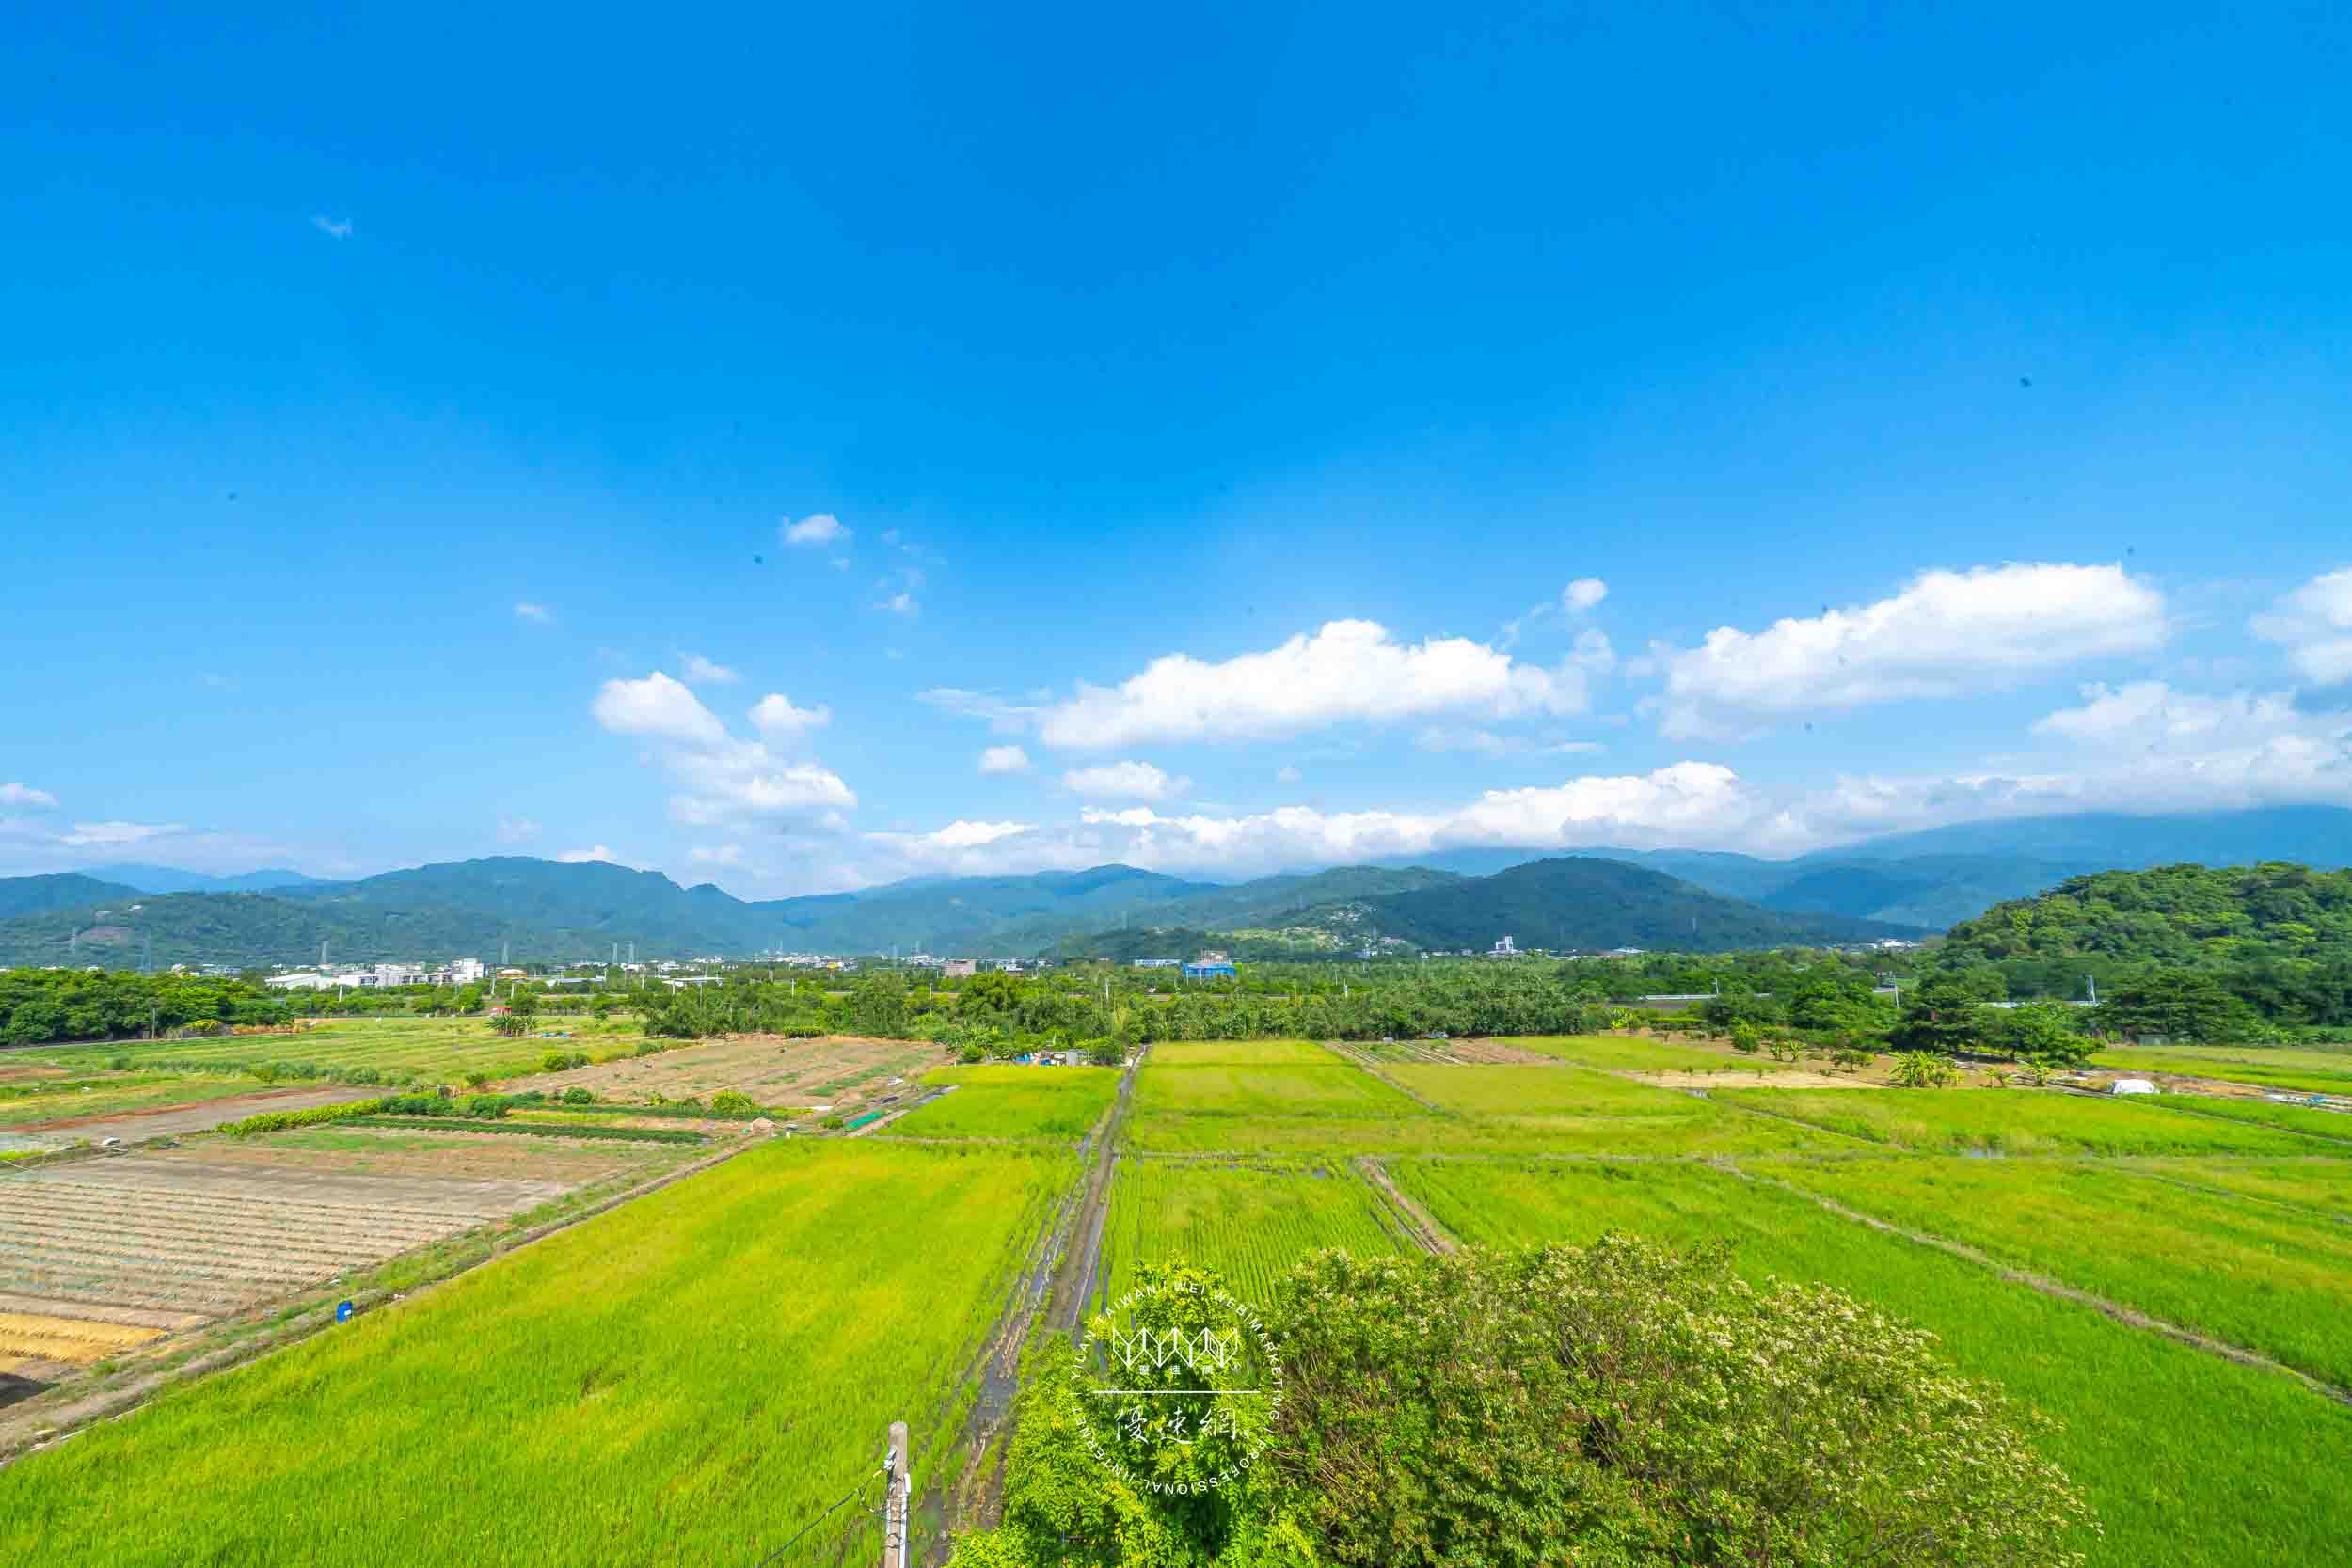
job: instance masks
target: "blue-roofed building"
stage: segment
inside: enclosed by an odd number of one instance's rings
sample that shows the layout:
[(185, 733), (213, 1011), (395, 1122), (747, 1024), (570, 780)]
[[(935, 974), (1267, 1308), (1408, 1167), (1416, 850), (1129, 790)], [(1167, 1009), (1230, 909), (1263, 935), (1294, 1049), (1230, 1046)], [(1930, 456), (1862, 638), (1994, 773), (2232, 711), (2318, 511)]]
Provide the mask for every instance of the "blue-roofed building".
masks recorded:
[(1203, 951), (1196, 960), (1183, 964), (1181, 972), (1184, 978), (1237, 978), (1237, 969), (1228, 958), (1227, 954), (1221, 951)]

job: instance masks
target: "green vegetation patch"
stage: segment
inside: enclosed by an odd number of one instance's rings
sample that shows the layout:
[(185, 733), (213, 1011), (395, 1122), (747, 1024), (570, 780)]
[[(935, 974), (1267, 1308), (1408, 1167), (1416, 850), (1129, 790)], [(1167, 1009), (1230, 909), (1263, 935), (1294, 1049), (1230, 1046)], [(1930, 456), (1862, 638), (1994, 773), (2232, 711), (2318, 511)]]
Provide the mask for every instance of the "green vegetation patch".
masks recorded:
[(1332, 1052), (1315, 1043), (1295, 1040), (1168, 1040), (1152, 1047), (1149, 1059), (1152, 1066), (1161, 1068), (1219, 1066), (1333, 1066), (1338, 1060)]
[(255, 1092), (261, 1085), (255, 1082), (172, 1074), (131, 1073), (114, 1081), (102, 1076), (79, 1081), (72, 1092), (36, 1094), (0, 1101), (0, 1126), (28, 1126), (68, 1118), (134, 1114)]
[(2217, 1117), (2252, 1124), (2272, 1126), (2352, 1144), (2352, 1113), (2268, 1101), (2214, 1096), (2161, 1094), (2151, 1097), (2134, 1097), (2137, 1101), (2185, 1113)]
[(1408, 1250), (1381, 1200), (1359, 1175), (1340, 1161), (1251, 1167), (1215, 1162), (1124, 1159), (1117, 1169), (1098, 1274), (1104, 1300), (1113, 1299), (1132, 1283), (1138, 1264), (1184, 1261), (1221, 1273), (1238, 1296), (1256, 1307), (1272, 1301), (1276, 1282), (1309, 1254), (1323, 1247), (1341, 1247), (1362, 1257)]
[(2079, 1163), (1899, 1158), (1836, 1162), (1773, 1162), (1751, 1167), (1892, 1223), (1967, 1243), (1997, 1258), (2256, 1351), (2338, 1386), (2352, 1386), (2352, 1226), (2232, 1196), (2194, 1192), (2116, 1166)]
[(1446, 1111), (1483, 1116), (1522, 1116), (1547, 1113), (1688, 1116), (1699, 1102), (1687, 1094), (1572, 1067), (1403, 1065), (1383, 1068), (1383, 1074), (1420, 1098)]
[(1233, 1116), (1311, 1116), (1359, 1117), (1425, 1114), (1409, 1098), (1355, 1067), (1332, 1061), (1329, 1065), (1253, 1067), (1238, 1065), (1171, 1068), (1149, 1062), (1138, 1073), (1136, 1094), (1136, 1112)]
[(2128, 1101), (2030, 1090), (1964, 1089), (1856, 1089), (1810, 1091), (1731, 1090), (1713, 1095), (1724, 1103), (1788, 1117), (1879, 1144), (1930, 1152), (1983, 1152), (2009, 1155), (2143, 1155), (2232, 1153), (2312, 1154), (2330, 1147), (2283, 1131), (2173, 1114)]
[[(889, 1144), (773, 1143), (487, 1265), (405, 1304), (378, 1309), (241, 1370), (171, 1391), (146, 1408), (0, 1470), (0, 1561), (56, 1560), (60, 1542), (78, 1568), (208, 1561), (369, 1568), (385, 1563), (499, 1563), (522, 1568), (608, 1562), (755, 1562), (873, 1469), (892, 1418), (913, 1423), (915, 1475), (938, 1474), (958, 1430), (953, 1384), (998, 1313), (1020, 1261), (1075, 1164), (1067, 1156)], [(873, 1560), (879, 1530), (848, 1510), (803, 1559)]]
[(2080, 1543), (2093, 1564), (2122, 1568), (2297, 1568), (2336, 1559), (2352, 1532), (2352, 1490), (2313, 1482), (2352, 1464), (2352, 1414), (2285, 1377), (2245, 1368), (2001, 1279), (1983, 1268), (1835, 1216), (1801, 1196), (1690, 1163), (1424, 1162), (1392, 1164), (1391, 1174), (1445, 1227), (1469, 1242), (1506, 1244), (1547, 1240), (1581, 1244), (1616, 1229), (1683, 1244), (1725, 1238), (1742, 1273), (1828, 1283), (1933, 1332), (1963, 1372), (1991, 1379), (2064, 1423), (2047, 1450), (2086, 1490), (2105, 1535)]
[(958, 1087), (902, 1117), (878, 1134), (942, 1138), (1036, 1138), (1074, 1139), (1083, 1137), (1097, 1124), (1116, 1096), (1120, 1074), (1117, 1069), (1099, 1068), (1003, 1068), (979, 1066), (939, 1070), (929, 1081), (956, 1084)]
[(2128, 1072), (2153, 1072), (2202, 1077), (2306, 1092), (2352, 1095), (2352, 1049), (2185, 1047), (2115, 1047), (2101, 1052), (2092, 1064), (2099, 1069)]
[(1514, 1037), (1501, 1042), (1586, 1067), (1621, 1070), (1742, 1073), (1768, 1073), (1788, 1070), (1790, 1066), (1759, 1054), (1753, 1057), (1669, 1041), (1614, 1035), (1611, 1036)]

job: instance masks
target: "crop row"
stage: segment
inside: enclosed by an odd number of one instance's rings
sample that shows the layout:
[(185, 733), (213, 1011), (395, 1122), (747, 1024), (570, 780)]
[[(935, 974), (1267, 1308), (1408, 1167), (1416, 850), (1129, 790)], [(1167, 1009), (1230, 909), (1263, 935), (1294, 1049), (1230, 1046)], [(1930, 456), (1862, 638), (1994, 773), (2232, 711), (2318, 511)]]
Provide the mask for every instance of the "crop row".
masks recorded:
[(1741, 1273), (1826, 1282), (1931, 1331), (1963, 1371), (1995, 1381), (2063, 1422), (2049, 1449), (2091, 1497), (2105, 1533), (2079, 1543), (2093, 1563), (2146, 1568), (2294, 1568), (2336, 1559), (2352, 1532), (2352, 1492), (2312, 1481), (2352, 1465), (2352, 1414), (2285, 1377), (2245, 1368), (2010, 1282), (1979, 1266), (1867, 1228), (1780, 1188), (1690, 1163), (1391, 1162), (1391, 1176), (1454, 1234), (1473, 1243), (1586, 1242), (1609, 1230), (1634, 1231), (1683, 1245), (1727, 1240)]
[(688, 1129), (624, 1127), (591, 1121), (517, 1120), (481, 1121), (398, 1115), (372, 1115), (351, 1119), (350, 1126), (426, 1130), (463, 1134), (501, 1134), (632, 1142), (697, 1145), (709, 1141), (707, 1133)]
[(1406, 1245), (1379, 1199), (1362, 1179), (1342, 1163), (1254, 1167), (1207, 1161), (1163, 1161), (1125, 1158), (1117, 1168), (1098, 1273), (1104, 1300), (1114, 1299), (1130, 1283), (1138, 1263), (1184, 1260), (1219, 1272), (1237, 1297), (1260, 1307), (1270, 1302), (1276, 1283), (1308, 1254), (1324, 1247), (1342, 1247), (1362, 1255), (1394, 1253)]

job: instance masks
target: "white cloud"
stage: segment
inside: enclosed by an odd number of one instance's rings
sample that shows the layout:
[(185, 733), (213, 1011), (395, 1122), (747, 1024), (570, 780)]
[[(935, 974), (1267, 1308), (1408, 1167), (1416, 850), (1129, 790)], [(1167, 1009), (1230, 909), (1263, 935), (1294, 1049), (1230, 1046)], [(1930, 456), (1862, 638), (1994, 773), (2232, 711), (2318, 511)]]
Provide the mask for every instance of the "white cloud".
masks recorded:
[(731, 684), (741, 678), (739, 671), (697, 653), (680, 653), (683, 679), (690, 684)]
[(987, 720), (999, 734), (1020, 734), (1027, 728), (1041, 710), (1038, 706), (1011, 703), (994, 694), (952, 688), (935, 688), (917, 693), (916, 701), (957, 716)]
[(655, 737), (704, 746), (716, 746), (727, 740), (724, 726), (685, 685), (657, 670), (641, 680), (612, 679), (604, 683), (591, 711), (602, 727), (619, 734)]
[[(669, 800), (673, 818), (693, 826), (713, 826), (745, 818), (786, 816), (856, 804), (856, 796), (837, 775), (813, 760), (784, 762), (763, 742), (739, 739), (681, 683), (658, 671), (640, 680), (616, 679), (605, 682), (591, 710), (607, 730), (657, 742), (656, 759), (687, 787)], [(771, 694), (750, 711), (770, 736), (795, 736), (830, 717), (825, 709), (798, 710), (781, 694)]]
[(1032, 825), (1009, 821), (991, 822), (958, 819), (945, 828), (926, 836), (931, 842), (946, 847), (963, 847), (993, 843), (1032, 831)]
[(2249, 627), (2258, 638), (2287, 647), (2289, 662), (2303, 677), (2323, 688), (2352, 680), (2352, 567), (2321, 575), (2278, 600), (2270, 611), (2253, 618)]
[(920, 605), (909, 594), (901, 592), (877, 602), (874, 608), (883, 610), (902, 617), (912, 618), (920, 614)]
[(1587, 705), (1584, 672), (1568, 664), (1553, 670), (1514, 660), (1504, 651), (1463, 638), (1431, 639), (1414, 646), (1398, 642), (1376, 622), (1353, 620), (1328, 622), (1312, 635), (1299, 634), (1276, 648), (1212, 663), (1183, 654), (1167, 655), (1115, 688), (1080, 685), (1075, 695), (1044, 712), (1040, 733), (1050, 745), (1076, 748), (1105, 748), (1152, 740), (1243, 738), (1284, 735), (1347, 721), (1384, 722), (1452, 712), (1494, 719), (1578, 712)]
[(1007, 774), (1028, 772), (1032, 767), (1032, 761), (1020, 745), (1000, 745), (987, 748), (980, 753), (977, 770), (983, 774)]
[(11, 781), (0, 784), (0, 805), (40, 808), (55, 808), (58, 803), (57, 799), (50, 792), (30, 786), (20, 782)]
[(183, 824), (149, 824), (114, 820), (110, 821), (74, 823), (72, 832), (59, 836), (56, 842), (70, 847), (115, 847), (135, 844), (184, 832)]
[(832, 716), (829, 707), (822, 705), (810, 708), (796, 707), (783, 693), (769, 693), (749, 710), (748, 717), (756, 727), (770, 736), (797, 736), (830, 723)]
[(553, 618), (551, 610), (543, 604), (530, 601), (517, 601), (514, 607), (513, 613), (517, 619), (543, 624), (551, 622)]
[(1181, 795), (1190, 788), (1191, 779), (1170, 775), (1154, 765), (1146, 762), (1128, 760), (1066, 771), (1062, 776), (1063, 786), (1076, 794), (1097, 798), (1128, 799), (1156, 800)]
[(1576, 578), (1568, 584), (1562, 595), (1563, 607), (1570, 613), (1580, 613), (1595, 607), (1607, 598), (1608, 587), (1604, 580), (1597, 578)]
[(601, 862), (617, 863), (613, 852), (605, 845), (598, 843), (589, 847), (561, 851), (555, 858), (558, 862), (574, 863)]
[(498, 841), (502, 844), (513, 845), (531, 842), (538, 837), (541, 832), (541, 824), (530, 818), (501, 816), (497, 818), (496, 832)]
[(694, 847), (690, 851), (690, 859), (695, 863), (732, 866), (739, 864), (742, 853), (740, 845), (731, 843), (713, 847)]
[(1279, 783), (1293, 784), (1300, 782), (1302, 775), (1299, 769), (1295, 766), (1285, 764), (1279, 768), (1276, 776)]
[(312, 228), (337, 241), (348, 240), (354, 232), (354, 227), (350, 220), (336, 220), (323, 214), (314, 214), (310, 220)]
[(2015, 564), (1919, 574), (1895, 597), (1811, 617), (1784, 619), (1759, 634), (1719, 627), (1698, 648), (1657, 650), (1666, 676), (1663, 733), (1671, 736), (1741, 733), (1771, 718), (1904, 699), (1947, 697), (2000, 688), (2082, 659), (2147, 651), (2162, 644), (2168, 630), (2162, 594), (2113, 565)]
[[(818, 546), (847, 542), (853, 532), (832, 515), (819, 513), (809, 515), (796, 522), (786, 518), (779, 531), (782, 543), (788, 546)], [(836, 565), (847, 564), (842, 561), (835, 561)]]

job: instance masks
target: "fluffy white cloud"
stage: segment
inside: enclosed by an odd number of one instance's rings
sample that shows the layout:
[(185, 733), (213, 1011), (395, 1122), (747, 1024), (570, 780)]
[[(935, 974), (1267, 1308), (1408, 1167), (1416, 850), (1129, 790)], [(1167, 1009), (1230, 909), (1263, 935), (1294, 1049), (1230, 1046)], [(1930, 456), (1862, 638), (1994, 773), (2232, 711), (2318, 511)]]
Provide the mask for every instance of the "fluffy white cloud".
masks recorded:
[(1032, 761), (1021, 746), (1010, 744), (988, 747), (979, 754), (978, 772), (989, 775), (1021, 773), (1030, 771)]
[(517, 619), (538, 623), (548, 623), (553, 621), (552, 611), (545, 605), (530, 601), (520, 601), (515, 604), (513, 612)]
[(749, 710), (748, 717), (762, 733), (773, 736), (797, 736), (830, 723), (832, 716), (829, 707), (821, 705), (811, 708), (796, 707), (784, 693), (769, 693)]
[(683, 680), (691, 684), (732, 684), (740, 678), (739, 672), (733, 668), (712, 660), (700, 654), (688, 652), (680, 655)]
[(930, 843), (952, 848), (986, 845), (1032, 831), (1032, 825), (1009, 821), (989, 822), (958, 819), (945, 828), (926, 836)]
[(1666, 679), (1663, 733), (1671, 736), (1740, 733), (1769, 718), (1905, 699), (1946, 697), (1999, 688), (2086, 658), (2141, 652), (2159, 646), (2168, 632), (2162, 594), (2113, 565), (2019, 564), (1920, 574), (1894, 597), (1807, 618), (1784, 619), (1758, 634), (1719, 627), (1697, 648), (1658, 650)]
[(920, 604), (908, 593), (900, 592), (877, 602), (874, 608), (885, 610), (904, 618), (914, 618), (920, 614)]
[(604, 728), (618, 734), (660, 738), (701, 746), (718, 746), (728, 739), (723, 725), (684, 684), (657, 670), (642, 680), (615, 679), (605, 681), (592, 707), (592, 714)]
[[(654, 757), (686, 786), (669, 801), (673, 818), (692, 826), (719, 826), (745, 818), (799, 815), (856, 804), (856, 797), (841, 778), (814, 760), (786, 762), (764, 742), (740, 740), (681, 683), (657, 671), (642, 680), (613, 679), (604, 684), (591, 710), (608, 731), (655, 741)], [(798, 710), (782, 694), (771, 694), (750, 711), (771, 736), (795, 736), (829, 716), (824, 708)]]
[(540, 822), (525, 817), (501, 816), (497, 818), (496, 836), (500, 843), (509, 845), (528, 843), (537, 838), (542, 831)]
[(30, 786), (20, 782), (11, 781), (0, 784), (0, 805), (39, 808), (55, 808), (58, 803), (57, 799), (50, 792)]
[(560, 862), (573, 863), (618, 863), (612, 851), (605, 845), (598, 843), (589, 847), (561, 851), (555, 858)]
[(1580, 712), (1587, 703), (1584, 673), (1571, 664), (1549, 670), (1513, 659), (1502, 650), (1464, 638), (1431, 639), (1417, 645), (1399, 643), (1376, 622), (1349, 620), (1329, 622), (1312, 634), (1299, 634), (1276, 648), (1210, 663), (1181, 653), (1165, 656), (1114, 688), (1080, 685), (1074, 697), (1044, 710), (1039, 731), (1048, 744), (1094, 750), (1154, 740), (1229, 739), (1286, 735), (1346, 721), (1383, 722), (1450, 713), (1492, 719)]
[(1101, 798), (1155, 800), (1181, 795), (1190, 788), (1190, 779), (1170, 775), (1154, 765), (1146, 762), (1127, 760), (1065, 771), (1061, 778), (1064, 787), (1079, 795)]
[(2301, 676), (2323, 688), (2352, 680), (2352, 567), (2321, 575), (2279, 600), (2269, 611), (2251, 620), (2250, 628), (2257, 637), (2287, 647), (2289, 661)]
[(780, 526), (780, 538), (787, 546), (820, 546), (847, 541), (853, 532), (832, 515), (819, 513), (795, 521), (787, 518)]
[(1604, 580), (1597, 578), (1585, 578), (1572, 580), (1564, 592), (1562, 598), (1564, 608), (1570, 613), (1579, 613), (1592, 609), (1607, 598), (1608, 587)]

